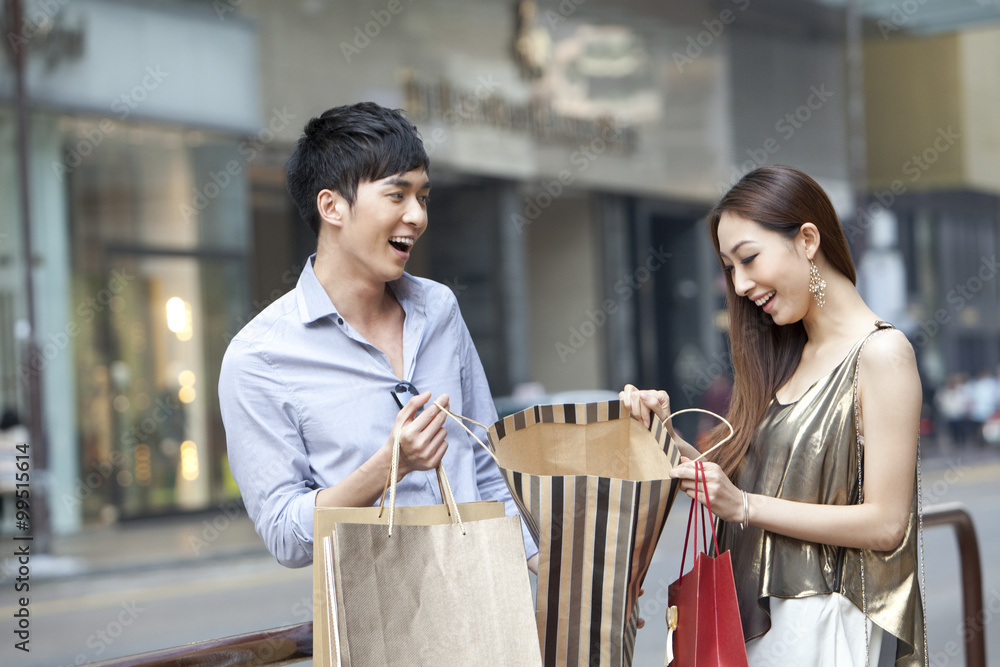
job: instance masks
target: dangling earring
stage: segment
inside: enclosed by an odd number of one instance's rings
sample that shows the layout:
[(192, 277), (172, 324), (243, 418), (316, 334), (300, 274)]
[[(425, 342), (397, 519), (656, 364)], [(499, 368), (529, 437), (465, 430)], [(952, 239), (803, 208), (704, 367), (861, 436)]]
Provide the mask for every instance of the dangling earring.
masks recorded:
[(810, 276), (808, 289), (813, 295), (818, 305), (822, 308), (825, 304), (825, 294), (826, 282), (822, 278), (816, 265), (813, 260), (810, 260)]

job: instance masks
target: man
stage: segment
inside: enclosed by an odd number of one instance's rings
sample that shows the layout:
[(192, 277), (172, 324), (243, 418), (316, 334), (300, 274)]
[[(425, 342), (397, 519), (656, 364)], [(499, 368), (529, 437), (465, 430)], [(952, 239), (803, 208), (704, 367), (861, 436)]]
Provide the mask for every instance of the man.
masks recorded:
[[(460, 428), (445, 431), (446, 415), (431, 402), (432, 394), (445, 406), (484, 424), (497, 418), (483, 369), (453, 293), (445, 286), (404, 273), (405, 262), (428, 225), (429, 161), (416, 130), (400, 113), (369, 103), (334, 108), (309, 121), (287, 165), (287, 187), (299, 213), (317, 235), (317, 251), (304, 268), (296, 287), (259, 314), (232, 340), (223, 360), (219, 386), (221, 409), (227, 435), (230, 466), (258, 532), (277, 561), (292, 568), (311, 563), (314, 506), (370, 506), (379, 500), (389, 471), (394, 432), (402, 429), (397, 502), (408, 506), (441, 503), (435, 469), (442, 460), (458, 502), (496, 499), (505, 503), (507, 515), (517, 515), (516, 505), (490, 456)], [(531, 558), (537, 551), (522, 522), (527, 554)]]

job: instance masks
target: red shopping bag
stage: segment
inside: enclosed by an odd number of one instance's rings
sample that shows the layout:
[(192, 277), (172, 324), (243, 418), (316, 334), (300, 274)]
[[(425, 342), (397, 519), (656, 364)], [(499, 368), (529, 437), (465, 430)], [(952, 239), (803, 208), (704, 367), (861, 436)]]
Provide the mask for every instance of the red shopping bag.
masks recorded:
[[(709, 555), (705, 523), (711, 525), (716, 554), (719, 550), (710, 505), (705, 519), (705, 507), (692, 500), (690, 509), (680, 576), (668, 589), (668, 613), (667, 663), (677, 667), (744, 667), (748, 665), (730, 555), (728, 551), (713, 557)], [(694, 566), (688, 573), (684, 574), (687, 546), (694, 526)], [(707, 483), (702, 462), (696, 464), (696, 484), (700, 473), (707, 499)], [(698, 547), (698, 516), (702, 518), (702, 552)]]

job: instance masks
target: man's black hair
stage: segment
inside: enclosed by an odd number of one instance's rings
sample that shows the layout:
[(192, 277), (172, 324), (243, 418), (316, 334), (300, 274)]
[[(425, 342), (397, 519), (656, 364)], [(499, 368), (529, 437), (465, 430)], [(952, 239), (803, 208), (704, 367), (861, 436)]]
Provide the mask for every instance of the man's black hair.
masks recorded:
[(390, 110), (370, 101), (333, 108), (310, 120), (286, 166), (287, 189), (300, 215), (318, 237), (320, 220), (316, 202), (318, 193), (324, 189), (334, 190), (345, 198), (351, 207), (355, 204), (358, 183), (374, 181), (416, 169), (429, 170), (429, 160), (417, 130), (398, 110)]

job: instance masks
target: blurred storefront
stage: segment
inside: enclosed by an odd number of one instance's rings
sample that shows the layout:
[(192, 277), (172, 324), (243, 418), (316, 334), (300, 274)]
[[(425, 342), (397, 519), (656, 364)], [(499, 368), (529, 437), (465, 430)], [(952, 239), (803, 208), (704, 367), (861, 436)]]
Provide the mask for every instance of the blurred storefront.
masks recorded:
[[(36, 339), (42, 355), (36, 364), (27, 367), (18, 358), (25, 331), (17, 179), (13, 155), (3, 152), (0, 201), (4, 202), (2, 297), (3, 322), (3, 401), (17, 407), (29, 375), (40, 374), (49, 454), (48, 486), (53, 529), (71, 532), (84, 521), (104, 521), (210, 507), (238, 494), (229, 479), (215, 387), (227, 331), (245, 310), (250, 235), (247, 175), (248, 147), (264, 125), (258, 96), (256, 32), (243, 18), (223, 23), (206, 7), (82, 0), (72, 3), (24, 3), (24, 22), (12, 33), (16, 48), (25, 48), (32, 131), (30, 142), (33, 266), (36, 300)], [(4, 102), (0, 123), (5, 146), (15, 146), (9, 69), (0, 81)]]
[[(868, 233), (866, 213), (855, 210), (860, 186), (851, 174), (844, 3), (782, 0), (615, 1), (399, 0), (370, 1), (166, 0), (142, 4), (113, 0), (76, 0), (72, 3), (25, 2), (24, 48), (28, 48), (37, 326), (45, 362), (39, 369), (18, 368), (18, 321), (24, 317), (15, 158), (0, 152), (0, 386), (5, 404), (21, 401), (22, 372), (41, 372), (53, 479), (51, 499), (55, 530), (66, 532), (88, 522), (210, 508), (239, 495), (228, 473), (216, 389), (219, 365), (228, 341), (250, 318), (292, 287), (315, 242), (284, 193), (284, 164), (307, 120), (332, 106), (368, 100), (407, 110), (423, 137), (432, 162), (430, 224), (407, 269), (449, 285), (456, 294), (497, 397), (534, 383), (549, 392), (620, 388), (624, 382), (667, 388), (677, 409), (714, 401), (729, 373), (720, 271), (702, 221), (709, 206), (746, 170), (776, 162), (804, 168), (828, 190), (845, 222), (863, 231), (851, 243), (869, 256), (864, 274), (893, 284), (891, 306), (908, 315), (911, 337), (934, 311), (911, 308), (917, 296), (949, 286), (960, 264), (928, 283), (927, 252), (938, 252), (937, 267), (996, 243), (995, 194), (970, 176), (981, 164), (946, 182), (927, 177), (887, 204), (898, 215), (898, 232)], [(896, 178), (898, 151), (915, 151), (916, 135), (899, 134), (892, 120), (898, 109), (869, 116), (869, 176), (876, 196)], [(997, 349), (995, 292), (993, 310), (960, 308), (953, 316), (969, 328), (940, 337), (946, 357), (969, 353), (962, 336), (981, 330), (983, 349)], [(0, 143), (13, 146), (10, 72), (0, 71)], [(893, 95), (887, 87), (863, 91), (877, 108)], [(985, 65), (958, 72), (971, 80), (991, 70)], [(979, 230), (941, 241), (964, 224)], [(869, 16), (870, 40), (880, 40), (875, 16)], [(870, 82), (893, 76), (869, 69)], [(978, 115), (968, 126), (993, 127)], [(980, 153), (993, 170), (1000, 160)]]
[[(524, 383), (539, 383), (548, 391), (620, 388), (625, 381), (668, 388), (681, 406), (698, 404), (713, 379), (728, 372), (717, 265), (701, 220), (710, 204), (742, 173), (759, 163), (802, 162), (834, 193), (845, 213), (852, 204), (846, 166), (842, 48), (841, 12), (811, 5), (788, 14), (790, 3), (752, 3), (740, 1), (585, 3), (580, 0), (518, 2), (434, 0), (420, 3), (299, 3), (292, 12), (265, 2), (247, 0), (238, 7), (260, 25), (264, 106), (289, 103), (301, 118), (274, 146), (272, 183), (306, 119), (332, 106), (367, 99), (407, 110), (421, 132), (432, 158), (433, 191), (430, 229), (415, 251), (409, 270), (453, 285), (497, 395), (508, 394)], [(261, 294), (282, 292), (278, 277), (300, 259), (290, 254)], [(316, 67), (333, 86), (316, 86)], [(285, 210), (289, 226), (300, 224)], [(794, 118), (800, 106), (809, 118)]]

